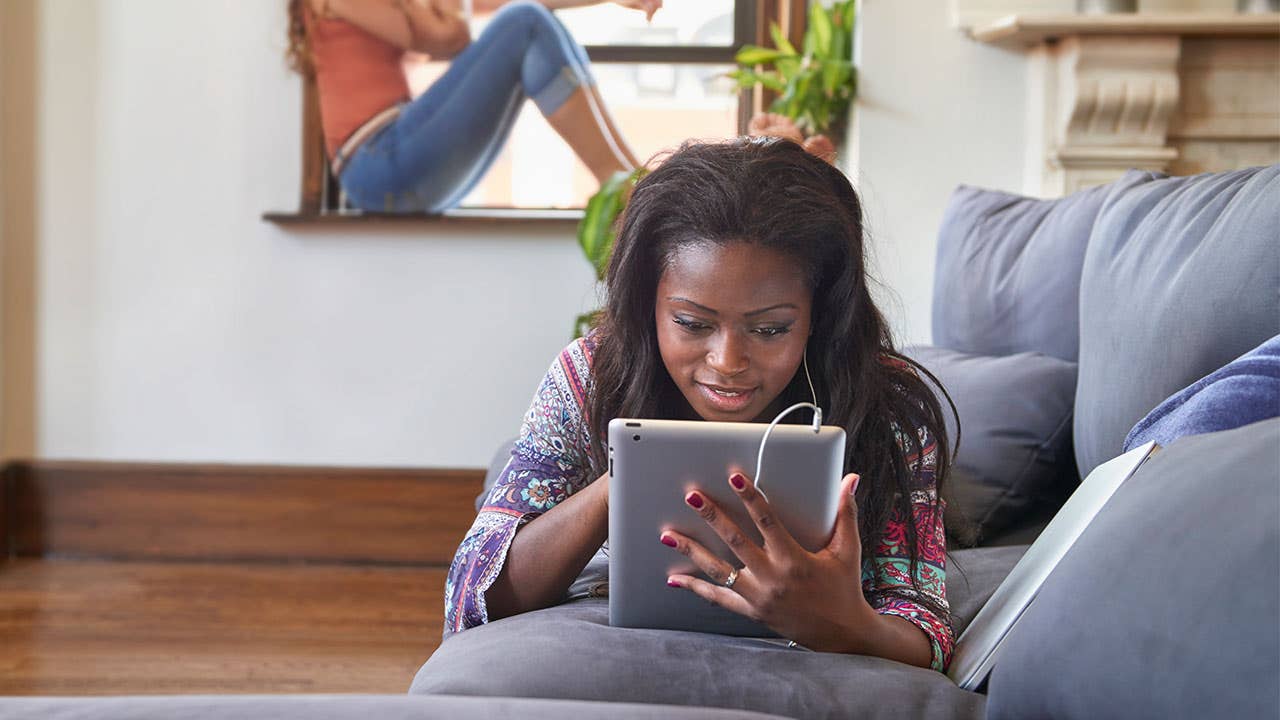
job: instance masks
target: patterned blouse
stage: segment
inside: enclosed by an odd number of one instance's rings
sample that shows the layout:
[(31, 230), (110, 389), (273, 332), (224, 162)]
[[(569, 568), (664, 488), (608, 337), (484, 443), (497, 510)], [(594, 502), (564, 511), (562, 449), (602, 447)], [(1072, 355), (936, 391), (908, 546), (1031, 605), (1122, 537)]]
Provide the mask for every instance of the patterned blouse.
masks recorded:
[[(501, 570), (516, 530), (604, 474), (591, 460), (592, 441), (584, 414), (590, 385), (593, 347), (589, 340), (579, 339), (562, 351), (545, 376), (525, 416), (512, 456), (500, 475), (452, 561), (445, 588), (445, 635), (488, 622), (485, 594)], [(950, 659), (954, 637), (949, 623), (918, 602), (921, 594), (912, 587), (905, 517), (893, 514), (877, 547), (864, 547), (862, 582), (864, 592), (880, 614), (899, 616), (917, 625), (931, 640), (933, 669), (943, 671)], [(935, 476), (936, 445), (922, 428), (920, 434), (923, 457), (909, 458), (916, 475), (911, 500), (920, 553), (916, 573), (924, 595), (939, 607), (948, 608), (945, 593), (945, 541), (941, 507), (935, 508)], [(875, 579), (874, 566), (881, 568), (879, 583)]]

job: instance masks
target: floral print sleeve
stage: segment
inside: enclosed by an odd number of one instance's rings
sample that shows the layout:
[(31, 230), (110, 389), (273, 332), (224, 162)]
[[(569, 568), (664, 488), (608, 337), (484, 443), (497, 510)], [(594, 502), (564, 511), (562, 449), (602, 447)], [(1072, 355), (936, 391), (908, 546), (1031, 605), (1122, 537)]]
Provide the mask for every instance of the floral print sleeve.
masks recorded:
[[(918, 430), (922, 452), (909, 458), (915, 474), (911, 495), (912, 516), (909, 520), (899, 511), (892, 515), (877, 547), (866, 549), (863, 574), (863, 589), (879, 614), (899, 616), (918, 626), (929, 637), (932, 650), (931, 667), (943, 672), (950, 660), (954, 642), (953, 631), (948, 619), (940, 617), (919, 600), (926, 599), (945, 611), (949, 608), (945, 592), (945, 537), (943, 521), (943, 503), (937, 501), (936, 476), (936, 443), (924, 427)], [(914, 524), (919, 547), (919, 556), (915, 574), (920, 590), (913, 587), (907, 538), (907, 521)]]
[(511, 543), (518, 528), (586, 486), (598, 475), (591, 466), (589, 433), (584, 412), (592, 349), (589, 340), (579, 339), (561, 352), (546, 374), (526, 414), (511, 457), (456, 552), (445, 583), (445, 635), (483, 624), (488, 620), (484, 596), (503, 567)]

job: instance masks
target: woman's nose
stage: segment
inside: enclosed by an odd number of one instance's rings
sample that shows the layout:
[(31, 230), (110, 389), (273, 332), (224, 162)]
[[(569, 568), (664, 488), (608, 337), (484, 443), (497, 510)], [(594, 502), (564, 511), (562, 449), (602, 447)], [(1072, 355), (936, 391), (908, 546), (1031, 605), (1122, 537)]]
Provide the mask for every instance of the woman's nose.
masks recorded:
[(750, 362), (744, 339), (740, 337), (738, 332), (726, 331), (718, 334), (713, 343), (707, 355), (707, 362), (711, 369), (720, 375), (727, 378), (740, 374), (748, 368)]

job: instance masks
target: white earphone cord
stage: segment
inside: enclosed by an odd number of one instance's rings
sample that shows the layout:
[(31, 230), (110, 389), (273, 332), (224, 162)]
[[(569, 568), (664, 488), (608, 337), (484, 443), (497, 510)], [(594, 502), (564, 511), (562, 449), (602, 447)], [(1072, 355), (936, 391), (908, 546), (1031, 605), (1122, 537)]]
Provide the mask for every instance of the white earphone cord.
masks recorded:
[(814, 411), (813, 425), (812, 429), (815, 434), (820, 432), (822, 421), (822, 411), (818, 404), (807, 362), (807, 350), (803, 360), (806, 379), (814, 401), (797, 403), (785, 409), (778, 414), (769, 425), (763, 435), (760, 444), (757, 457), (757, 465), (754, 480), (757, 491), (763, 492), (760, 488), (762, 479), (763, 459), (765, 445), (775, 426), (789, 414), (797, 409), (810, 408)]

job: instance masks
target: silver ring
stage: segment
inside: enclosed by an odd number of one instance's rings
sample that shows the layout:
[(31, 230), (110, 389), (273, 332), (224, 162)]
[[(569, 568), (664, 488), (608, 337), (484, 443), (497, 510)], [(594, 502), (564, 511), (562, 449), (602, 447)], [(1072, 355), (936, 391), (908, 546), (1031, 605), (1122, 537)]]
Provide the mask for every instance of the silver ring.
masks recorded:
[(723, 586), (728, 589), (732, 589), (732, 588), (739, 576), (739, 569), (732, 569), (725, 581), (723, 582)]

